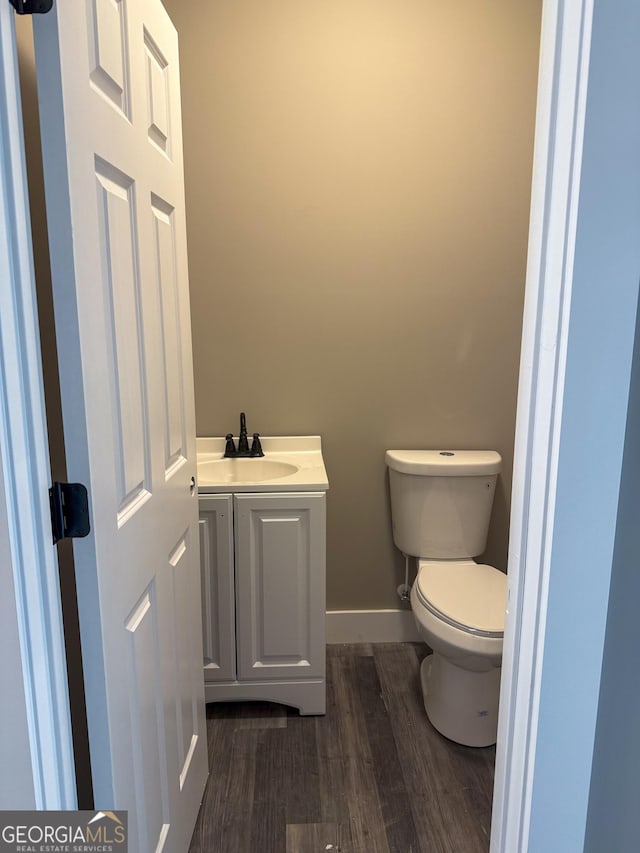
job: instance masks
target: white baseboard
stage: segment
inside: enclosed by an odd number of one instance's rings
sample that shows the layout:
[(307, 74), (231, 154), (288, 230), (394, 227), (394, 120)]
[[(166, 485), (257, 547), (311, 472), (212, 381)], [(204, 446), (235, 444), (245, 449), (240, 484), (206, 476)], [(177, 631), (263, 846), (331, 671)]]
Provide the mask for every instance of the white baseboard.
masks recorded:
[(326, 642), (330, 644), (353, 643), (410, 642), (421, 642), (411, 609), (390, 610), (360, 610), (326, 611)]

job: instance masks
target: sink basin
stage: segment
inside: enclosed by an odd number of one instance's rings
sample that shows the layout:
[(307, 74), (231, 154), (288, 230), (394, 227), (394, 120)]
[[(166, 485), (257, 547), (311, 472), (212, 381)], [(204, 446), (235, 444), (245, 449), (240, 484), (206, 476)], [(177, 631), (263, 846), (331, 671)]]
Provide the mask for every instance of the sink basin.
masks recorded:
[(198, 437), (197, 443), (198, 493), (202, 495), (231, 493), (312, 492), (327, 491), (328, 481), (321, 450), (321, 440), (319, 436), (260, 436), (265, 457), (253, 458), (224, 458), (226, 439), (221, 437)]
[(283, 478), (295, 473), (300, 469), (297, 465), (285, 462), (261, 458), (224, 458), (198, 462), (198, 468), (199, 478), (208, 482), (224, 484), (258, 483)]

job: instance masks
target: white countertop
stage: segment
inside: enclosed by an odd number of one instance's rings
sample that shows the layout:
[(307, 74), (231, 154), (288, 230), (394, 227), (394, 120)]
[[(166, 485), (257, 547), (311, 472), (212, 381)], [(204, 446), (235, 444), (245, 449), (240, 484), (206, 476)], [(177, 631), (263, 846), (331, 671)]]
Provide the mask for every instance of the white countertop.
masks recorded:
[[(260, 436), (264, 457), (253, 459), (226, 460), (230, 465), (206, 465), (215, 460), (223, 460), (226, 441), (224, 437), (197, 438), (198, 490), (199, 494), (211, 494), (245, 492), (272, 492), (325, 491), (330, 487), (322, 456), (320, 436)], [(265, 479), (261, 470), (265, 468), (259, 464), (262, 460), (292, 466), (292, 472), (269, 479)], [(241, 475), (228, 473), (235, 467), (242, 471)], [(255, 461), (255, 470), (260, 476), (252, 476), (252, 466)], [(236, 461), (242, 465), (233, 466)]]

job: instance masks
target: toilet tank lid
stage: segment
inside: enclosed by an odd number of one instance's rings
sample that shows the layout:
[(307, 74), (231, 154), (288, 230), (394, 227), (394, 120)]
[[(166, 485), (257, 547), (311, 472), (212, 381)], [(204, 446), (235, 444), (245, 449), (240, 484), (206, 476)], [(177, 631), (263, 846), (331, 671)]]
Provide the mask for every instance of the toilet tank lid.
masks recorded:
[(501, 469), (501, 455), (495, 451), (465, 450), (387, 450), (385, 456), (386, 463), (389, 468), (402, 473), (423, 476), (479, 476), (499, 473)]

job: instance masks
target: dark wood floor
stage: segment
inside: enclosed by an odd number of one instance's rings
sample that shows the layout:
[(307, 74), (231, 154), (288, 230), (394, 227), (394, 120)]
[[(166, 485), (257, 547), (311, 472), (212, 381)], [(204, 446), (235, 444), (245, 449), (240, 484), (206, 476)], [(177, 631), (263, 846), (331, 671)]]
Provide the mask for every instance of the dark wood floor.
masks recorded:
[(423, 710), (417, 673), (425, 647), (409, 644), (328, 646), (327, 655), (327, 713), (325, 717), (302, 717), (292, 709), (265, 703), (212, 704), (207, 706), (210, 776), (189, 853), (383, 853), (485, 853), (488, 849), (495, 749), (469, 749), (446, 740), (432, 728)]

